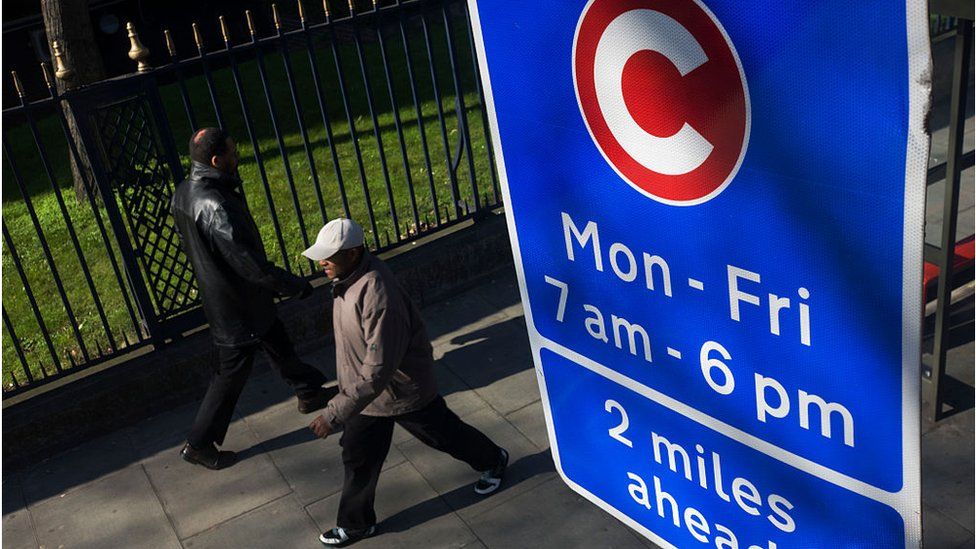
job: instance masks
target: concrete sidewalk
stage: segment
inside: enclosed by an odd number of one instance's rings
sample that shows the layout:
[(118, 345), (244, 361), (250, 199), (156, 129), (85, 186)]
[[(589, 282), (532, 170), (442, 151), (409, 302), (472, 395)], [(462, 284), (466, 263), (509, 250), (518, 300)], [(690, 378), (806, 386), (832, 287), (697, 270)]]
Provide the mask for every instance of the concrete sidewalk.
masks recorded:
[[(313, 416), (299, 415), (293, 395), (274, 373), (260, 367), (247, 385), (224, 446), (242, 452), (240, 464), (216, 473), (184, 463), (177, 455), (198, 404), (183, 406), (55, 457), (25, 471), (3, 475), (3, 547), (189, 548), (224, 547), (284, 548), (319, 547), (318, 533), (333, 526), (342, 480), (338, 435), (320, 442), (305, 428)], [(516, 284), (514, 273), (423, 311), (434, 340), (440, 388), (453, 410), (511, 452), (511, 463), (503, 491), (482, 500), (470, 489), (477, 476), (464, 465), (421, 444), (398, 428), (378, 489), (379, 534), (355, 547), (489, 547), (493, 548), (654, 547), (637, 534), (568, 489), (554, 471)], [(973, 547), (973, 409), (941, 422), (923, 425), (923, 458), (927, 548)], [(972, 385), (973, 345), (971, 341), (950, 353), (955, 375)], [(306, 359), (334, 376), (333, 348), (329, 347), (307, 353)]]

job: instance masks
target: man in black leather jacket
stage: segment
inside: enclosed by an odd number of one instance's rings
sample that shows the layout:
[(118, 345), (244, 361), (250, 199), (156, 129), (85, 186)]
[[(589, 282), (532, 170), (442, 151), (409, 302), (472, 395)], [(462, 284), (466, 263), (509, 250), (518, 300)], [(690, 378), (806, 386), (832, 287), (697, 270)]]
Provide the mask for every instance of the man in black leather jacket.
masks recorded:
[(237, 169), (238, 159), (235, 142), (225, 131), (215, 128), (204, 128), (194, 133), (190, 141), (191, 175), (178, 185), (172, 199), (171, 209), (184, 251), (191, 262), (217, 353), (213, 376), (181, 454), (186, 461), (218, 470), (233, 463), (237, 457), (233, 452), (217, 450), (216, 445), (222, 445), (237, 401), (250, 372), (256, 351), (262, 348), (275, 369), (298, 395), (300, 413), (309, 413), (324, 406), (329, 396), (321, 386), (327, 380), (322, 373), (299, 359), (276, 313), (274, 296), (308, 296), (313, 288), (306, 281), (274, 265), (268, 260), (259, 231), (244, 202)]

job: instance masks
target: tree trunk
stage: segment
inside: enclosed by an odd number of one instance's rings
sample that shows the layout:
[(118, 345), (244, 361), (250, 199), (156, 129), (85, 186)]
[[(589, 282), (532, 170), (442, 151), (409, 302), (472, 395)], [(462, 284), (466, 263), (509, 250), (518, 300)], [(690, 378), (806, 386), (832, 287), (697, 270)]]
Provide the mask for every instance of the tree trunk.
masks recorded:
[[(81, 86), (99, 81), (105, 77), (105, 70), (95, 40), (88, 0), (41, 0), (41, 8), (49, 47), (55, 40), (60, 42), (65, 65), (75, 72), (71, 79), (66, 81), (54, 78), (59, 93)], [(78, 200), (83, 200), (88, 192), (97, 193), (97, 188), (88, 189), (86, 181), (94, 187), (94, 179), (89, 158), (89, 153), (81, 139), (74, 113), (67, 101), (61, 101), (66, 117), (71, 137), (77, 148), (81, 162), (79, 166), (72, 154), (71, 163), (75, 193)]]

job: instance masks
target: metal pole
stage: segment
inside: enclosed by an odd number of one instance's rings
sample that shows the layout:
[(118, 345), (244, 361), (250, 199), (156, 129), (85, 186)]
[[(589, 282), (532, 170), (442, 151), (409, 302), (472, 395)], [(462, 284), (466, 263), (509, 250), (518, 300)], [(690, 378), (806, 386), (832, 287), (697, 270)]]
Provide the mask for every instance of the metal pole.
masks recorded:
[(949, 135), (941, 243), (939, 258), (939, 272), (933, 355), (933, 373), (932, 378), (934, 398), (932, 405), (932, 419), (937, 421), (945, 417), (942, 408), (944, 396), (944, 381), (948, 344), (950, 296), (952, 290), (953, 268), (958, 211), (963, 140), (966, 117), (967, 92), (969, 80), (969, 60), (972, 53), (973, 37), (973, 21), (960, 19), (957, 23), (951, 101)]

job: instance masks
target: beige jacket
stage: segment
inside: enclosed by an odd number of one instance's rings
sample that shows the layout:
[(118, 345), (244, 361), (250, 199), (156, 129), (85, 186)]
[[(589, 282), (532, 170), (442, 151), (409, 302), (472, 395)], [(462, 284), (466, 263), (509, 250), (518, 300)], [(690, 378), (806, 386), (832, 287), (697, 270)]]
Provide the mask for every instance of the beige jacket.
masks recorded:
[(333, 283), (333, 323), (335, 332), (336, 364), (339, 392), (328, 404), (323, 414), (334, 429), (359, 413), (372, 416), (393, 416), (420, 409), (437, 395), (432, 348), (424, 323), (417, 309), (387, 266), (377, 258), (366, 252), (359, 266), (346, 278)]

